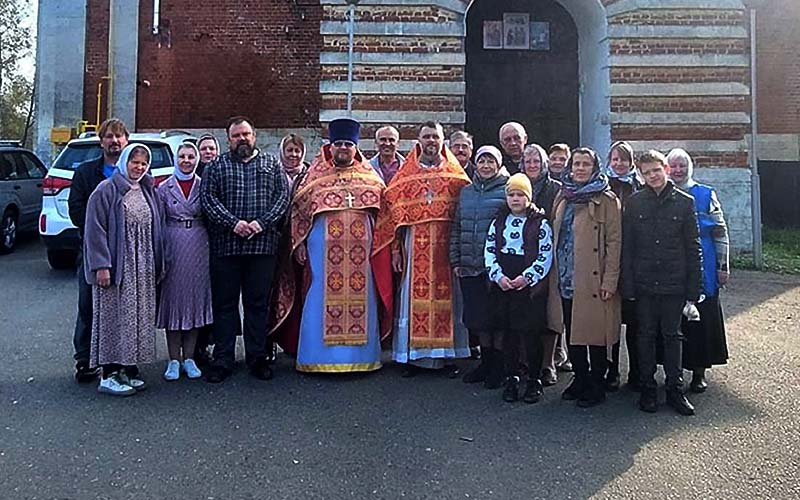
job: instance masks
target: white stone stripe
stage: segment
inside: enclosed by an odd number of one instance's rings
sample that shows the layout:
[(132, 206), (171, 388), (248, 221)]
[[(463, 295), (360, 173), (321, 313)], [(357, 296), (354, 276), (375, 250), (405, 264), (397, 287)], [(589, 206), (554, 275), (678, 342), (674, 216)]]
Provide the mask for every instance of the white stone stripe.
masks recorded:
[(739, 83), (717, 83), (712, 82), (708, 83), (624, 83), (616, 83), (611, 85), (611, 96), (619, 97), (622, 96), (746, 96), (750, 94), (749, 86)]
[(641, 9), (657, 9), (710, 10), (744, 10), (745, 6), (741, 0), (620, 0), (606, 7), (607, 16), (612, 17), (629, 11)]
[[(364, 65), (379, 65), (383, 66), (392, 65), (450, 65), (463, 66), (466, 62), (466, 56), (463, 52), (453, 53), (449, 52), (445, 53), (440, 52), (438, 53), (378, 53), (354, 52), (354, 63)], [(347, 64), (348, 53), (344, 52), (322, 52), (320, 56), (320, 63), (323, 65), (338, 65)]]
[(624, 112), (620, 113), (611, 113), (611, 121), (615, 124), (635, 124), (639, 125), (686, 124), (750, 124), (749, 114), (742, 112), (696, 112), (674, 113), (661, 113), (657, 112), (651, 113)]
[[(419, 6), (437, 6), (450, 11), (464, 14), (466, 7), (466, 3), (461, 0), (362, 0), (358, 5), (365, 6), (375, 5), (386, 6), (391, 6), (406, 7), (410, 5)], [(320, 0), (320, 5), (328, 5), (347, 6), (345, 0)]]
[[(353, 83), (353, 94), (403, 95), (464, 95), (466, 87), (464, 82), (389, 81), (357, 81)], [(319, 89), (321, 94), (347, 94), (349, 85), (346, 81), (321, 81)]]
[(636, 152), (642, 152), (653, 149), (666, 153), (675, 148), (682, 148), (690, 152), (732, 152), (747, 151), (748, 148), (745, 140), (711, 140), (707, 141), (703, 140), (652, 140), (638, 141), (628, 141)]
[[(400, 35), (411, 36), (442, 37), (459, 37), (463, 35), (463, 21), (443, 23), (411, 22), (362, 22), (355, 22), (354, 35), (359, 36), (396, 36)], [(348, 35), (348, 23), (337, 21), (321, 21), (321, 35)]]
[(642, 25), (610, 25), (608, 29), (608, 36), (611, 38), (678, 38), (682, 39), (731, 38), (743, 39), (749, 36), (747, 30), (741, 26), (672, 26), (668, 25), (664, 26)]
[[(354, 110), (352, 113), (352, 118), (362, 123), (406, 123), (419, 124), (429, 121), (438, 121), (442, 123), (465, 123), (465, 112), (437, 112), (415, 111), (389, 111), (381, 110), (377, 111), (369, 110)], [(335, 119), (348, 116), (348, 112), (344, 110), (321, 110), (319, 116), (320, 122), (329, 122)]]
[(749, 56), (744, 54), (738, 55), (703, 54), (687, 54), (683, 55), (612, 55), (610, 58), (610, 66), (612, 67), (749, 67)]

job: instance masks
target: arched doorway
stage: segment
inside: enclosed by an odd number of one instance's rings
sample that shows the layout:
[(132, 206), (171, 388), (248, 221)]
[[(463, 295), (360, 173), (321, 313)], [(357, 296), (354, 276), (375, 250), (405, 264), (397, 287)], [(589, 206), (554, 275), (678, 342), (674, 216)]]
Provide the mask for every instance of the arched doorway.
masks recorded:
[(468, 11), (466, 37), (466, 112), (467, 128), (475, 137), (476, 144), (497, 143), (499, 127), (506, 121), (518, 121), (526, 127), (531, 142), (536, 142), (546, 147), (556, 141), (576, 145), (580, 142), (578, 43), (578, 30), (570, 14), (556, 0), (478, 0), (473, 3)]

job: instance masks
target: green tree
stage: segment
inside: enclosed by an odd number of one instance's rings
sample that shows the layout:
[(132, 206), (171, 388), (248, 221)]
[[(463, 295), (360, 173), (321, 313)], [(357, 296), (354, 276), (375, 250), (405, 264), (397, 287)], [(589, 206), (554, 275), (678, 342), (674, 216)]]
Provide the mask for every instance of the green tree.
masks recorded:
[(0, 137), (18, 139), (28, 143), (32, 107), (33, 85), (19, 70), (19, 61), (30, 55), (32, 43), (31, 33), (25, 22), (31, 7), (29, 0), (0, 0), (0, 60)]

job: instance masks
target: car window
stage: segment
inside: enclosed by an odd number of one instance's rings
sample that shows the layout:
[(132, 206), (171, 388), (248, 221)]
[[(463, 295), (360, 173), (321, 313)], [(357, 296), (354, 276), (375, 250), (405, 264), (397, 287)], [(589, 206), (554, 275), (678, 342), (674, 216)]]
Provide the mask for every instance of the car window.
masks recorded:
[(10, 155), (0, 153), (0, 181), (9, 180), (15, 178), (16, 174), (15, 169), (11, 160)]
[(54, 168), (73, 170), (77, 168), (82, 163), (99, 157), (102, 153), (99, 143), (93, 144), (89, 144), (73, 145), (69, 145), (56, 160), (53, 165)]
[(15, 168), (15, 179), (28, 179), (30, 178), (28, 170), (26, 166), (22, 160), (20, 154), (13, 154), (9, 156)]
[(40, 179), (44, 178), (47, 173), (46, 169), (41, 165), (39, 165), (31, 155), (27, 153), (22, 153), (20, 157), (28, 173), (28, 177), (32, 179)]
[(173, 166), (172, 156), (168, 145), (162, 145), (148, 144), (148, 146), (151, 150), (152, 156), (150, 168), (160, 168)]

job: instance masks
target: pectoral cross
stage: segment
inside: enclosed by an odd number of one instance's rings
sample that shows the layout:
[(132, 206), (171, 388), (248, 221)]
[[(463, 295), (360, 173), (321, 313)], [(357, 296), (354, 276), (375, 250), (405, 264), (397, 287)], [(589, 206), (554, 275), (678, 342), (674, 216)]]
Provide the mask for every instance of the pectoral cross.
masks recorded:
[(434, 197), (434, 194), (432, 190), (431, 189), (427, 189), (425, 197), (427, 203), (429, 206), (432, 202)]
[(348, 208), (353, 208), (353, 202), (355, 199), (355, 198), (352, 193), (348, 192), (347, 195), (346, 197), (345, 195), (345, 200), (347, 200), (348, 204)]

